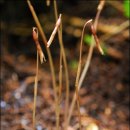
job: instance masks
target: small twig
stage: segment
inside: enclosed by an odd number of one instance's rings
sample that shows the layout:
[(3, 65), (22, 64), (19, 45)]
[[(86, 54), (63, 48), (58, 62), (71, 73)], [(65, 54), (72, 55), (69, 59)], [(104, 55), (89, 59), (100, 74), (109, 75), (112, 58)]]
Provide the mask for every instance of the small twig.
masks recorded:
[(57, 32), (59, 25), (60, 27), (61, 21), (61, 14), (60, 14), (55, 26), (55, 27), (50, 37), (50, 38), (47, 43), (47, 47), (51, 47), (50, 46)]
[(40, 44), (38, 40), (38, 29), (35, 27), (33, 27), (33, 31), (32, 32), (33, 38), (35, 42), (37, 49), (38, 52), (40, 57), (41, 64), (43, 63), (43, 59), (45, 63), (46, 61), (45, 56), (41, 48)]
[(84, 26), (83, 29), (81, 37), (80, 48), (79, 62), (78, 67), (76, 79), (75, 83), (76, 93), (77, 99), (77, 103), (79, 118), (80, 130), (81, 130), (81, 121), (80, 114), (81, 116), (80, 111), (80, 107), (79, 100), (78, 89), (79, 79), (81, 70), (81, 66), (82, 62), (81, 64), (82, 58), (82, 49), (83, 43), (83, 39), (85, 28), (87, 25), (88, 24), (92, 22), (92, 18), (91, 20), (87, 21)]

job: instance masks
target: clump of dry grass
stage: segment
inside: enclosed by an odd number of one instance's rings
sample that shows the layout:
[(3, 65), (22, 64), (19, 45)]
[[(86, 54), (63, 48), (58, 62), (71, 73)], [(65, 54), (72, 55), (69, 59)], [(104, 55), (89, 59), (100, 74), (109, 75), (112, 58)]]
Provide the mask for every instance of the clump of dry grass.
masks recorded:
[[(94, 43), (94, 38), (92, 38), (91, 44), (89, 49), (88, 54), (85, 65), (84, 66), (83, 71), (81, 73), (78, 84), (78, 92), (81, 87), (83, 82), (88, 70), (91, 60), (93, 52), (94, 46), (96, 44), (92, 44)], [(97, 28), (97, 27), (100, 14), (104, 6), (105, 2), (105, 0), (101, 0), (103, 1), (100, 1), (99, 6), (98, 4), (97, 12), (94, 22), (93, 27), (94, 25), (95, 33)], [(68, 117), (68, 122), (70, 122), (70, 121), (74, 107), (76, 100), (76, 93), (75, 93), (72, 100), (70, 107), (70, 109)]]
[[(88, 69), (91, 59), (93, 51), (94, 45), (94, 44), (91, 44), (88, 54), (88, 58), (87, 58), (85, 66), (81, 74), (82, 57), (83, 39), (85, 29), (88, 24), (92, 32), (93, 37), (92, 42), (93, 43), (95, 39), (96, 46), (101, 54), (104, 54), (99, 42), (98, 38), (96, 34), (96, 30), (100, 14), (105, 2), (104, 0), (100, 1), (99, 6), (98, 4), (98, 9), (94, 24), (92, 24), (92, 20), (87, 21), (84, 25), (81, 37), (80, 46), (79, 56), (79, 60), (76, 78), (75, 85), (75, 94), (74, 94), (72, 102), (69, 109), (69, 81), (68, 68), (67, 64), (66, 55), (63, 42), (62, 35), (62, 15), (60, 14), (58, 19), (58, 10), (56, 0), (52, 1), (54, 2), (54, 11), (55, 19), (56, 23), (49, 40), (47, 41), (46, 37), (38, 18), (32, 5), (31, 4), (30, 0), (27, 0), (28, 5), (33, 17), (37, 27), (33, 28), (33, 38), (36, 44), (37, 50), (37, 61), (36, 72), (34, 88), (34, 99), (33, 118), (33, 125), (35, 130), (36, 114), (36, 100), (37, 94), (38, 74), (38, 66), (39, 62), (38, 61), (38, 57), (40, 57), (40, 59), (41, 63), (46, 60), (39, 43), (38, 38), (38, 31), (40, 32), (43, 42), (45, 45), (47, 52), (49, 60), (52, 76), (52, 80), (54, 92), (55, 102), (56, 107), (55, 111), (56, 117), (56, 130), (59, 130), (60, 128), (60, 104), (62, 92), (61, 93), (62, 87), (62, 76), (63, 66), (65, 71), (66, 87), (66, 94), (65, 105), (64, 124), (64, 129), (67, 130), (69, 125), (73, 110), (74, 109), (75, 101), (77, 101), (78, 114), (79, 120), (80, 130), (82, 129), (81, 124), (81, 119), (80, 108), (79, 97), (78, 93)], [(60, 57), (59, 64), (60, 62), (59, 71), (59, 85), (56, 84), (56, 81), (54, 68), (53, 59), (49, 48), (54, 39), (57, 32), (58, 32), (58, 36), (60, 48)], [(50, 0), (48, 1), (46, 1), (48, 7), (50, 4)], [(57, 90), (57, 86), (59, 86), (58, 89), (58, 93)]]

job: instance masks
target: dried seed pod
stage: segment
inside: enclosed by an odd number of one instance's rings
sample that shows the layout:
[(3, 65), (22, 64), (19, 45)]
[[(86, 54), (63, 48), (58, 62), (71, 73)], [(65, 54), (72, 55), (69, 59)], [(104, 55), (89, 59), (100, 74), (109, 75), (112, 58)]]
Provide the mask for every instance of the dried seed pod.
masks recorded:
[(96, 43), (96, 45), (99, 51), (103, 56), (104, 54), (104, 53), (99, 43), (99, 42), (98, 38), (96, 34), (96, 30), (94, 28), (93, 24), (90, 25), (92, 33)]
[(35, 27), (33, 27), (32, 35), (35, 42), (36, 41), (38, 40), (38, 29)]
[(51, 44), (55, 36), (59, 26), (60, 26), (61, 22), (61, 14), (60, 14), (55, 26), (55, 27), (50, 37), (50, 38), (47, 43), (47, 47), (49, 47)]
[(43, 63), (43, 59), (45, 63), (46, 60), (45, 57), (39, 42), (38, 39), (38, 29), (35, 27), (33, 27), (33, 31), (32, 32), (33, 38), (35, 42), (38, 53), (39, 53), (41, 64)]

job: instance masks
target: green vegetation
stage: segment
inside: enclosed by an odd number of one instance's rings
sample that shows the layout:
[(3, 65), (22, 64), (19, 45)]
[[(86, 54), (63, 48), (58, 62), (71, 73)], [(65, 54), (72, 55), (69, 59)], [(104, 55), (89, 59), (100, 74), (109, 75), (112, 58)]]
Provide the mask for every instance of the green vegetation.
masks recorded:
[(124, 15), (128, 18), (130, 18), (130, 12), (129, 14), (130, 10), (129, 8), (130, 4), (130, 1), (128, 0), (124, 0), (123, 4), (124, 10)]
[(92, 37), (91, 35), (86, 34), (84, 37), (84, 41), (87, 45), (91, 45)]

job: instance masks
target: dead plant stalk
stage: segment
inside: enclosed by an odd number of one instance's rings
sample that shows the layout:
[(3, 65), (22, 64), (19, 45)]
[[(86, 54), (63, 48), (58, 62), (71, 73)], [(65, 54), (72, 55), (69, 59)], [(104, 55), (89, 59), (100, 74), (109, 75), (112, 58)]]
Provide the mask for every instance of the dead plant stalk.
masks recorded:
[(41, 47), (39, 43), (38, 36), (38, 29), (35, 27), (33, 27), (32, 33), (33, 39), (35, 42), (37, 50), (37, 53), (36, 64), (37, 62), (36, 67), (36, 73), (34, 87), (34, 98), (33, 113), (33, 129), (35, 129), (36, 119), (36, 103), (37, 95), (38, 81), (38, 70), (39, 62), (38, 58), (40, 57), (41, 65), (43, 62), (43, 58), (45, 62), (46, 60), (44, 54), (42, 51)]
[(75, 87), (76, 93), (75, 91), (77, 98), (76, 102), (77, 101), (78, 114), (79, 120), (80, 130), (81, 130), (81, 120), (80, 107), (79, 98), (78, 89), (79, 79), (81, 71), (82, 57), (82, 51), (83, 43), (83, 39), (85, 28), (91, 21), (92, 23), (92, 19), (88, 21), (87, 21), (84, 26), (83, 29), (81, 37), (80, 45), (80, 49), (79, 60), (77, 74), (75, 83)]
[[(60, 28), (58, 30), (58, 36), (61, 52), (63, 54), (61, 54), (63, 58), (63, 63), (65, 68), (65, 72), (66, 86), (66, 93), (65, 108), (65, 118), (64, 116), (65, 124), (65, 130), (67, 130), (68, 125), (68, 121), (67, 118), (68, 114), (69, 100), (69, 78), (68, 69), (66, 57), (64, 46), (63, 42), (62, 33), (62, 24), (60, 24)], [(56, 0), (54, 0), (54, 6), (55, 18), (57, 22), (58, 16), (58, 11), (57, 4)]]
[[(50, 46), (53, 41), (59, 27), (61, 23), (61, 13), (58, 19), (57, 19), (55, 27), (47, 43), (47, 47), (51, 47)], [(59, 116), (60, 112), (59, 99), (59, 95), (57, 95), (56, 106), (56, 130), (59, 130), (59, 119), (60, 121)], [(62, 59), (62, 53), (60, 53), (60, 59), (61, 61)], [(60, 65), (62, 62), (60, 61)], [(59, 70), (61, 71), (61, 69)], [(59, 73), (61, 74), (61, 72)], [(60, 76), (61, 76), (62, 75), (60, 75)], [(60, 78), (61, 80), (61, 77)], [(61, 84), (61, 81), (60, 82)], [(59, 93), (58, 92), (58, 94), (59, 94)]]
[[(50, 65), (51, 72), (52, 76), (52, 80), (54, 92), (55, 103), (56, 103), (58, 99), (57, 98), (56, 85), (57, 87), (56, 82), (55, 73), (54, 66), (51, 53), (49, 48), (47, 48), (47, 41), (44, 31), (43, 32), (42, 27), (37, 16), (33, 7), (30, 1), (31, 0), (27, 0), (27, 3), (30, 10), (32, 14), (34, 20), (40, 33), (42, 40), (45, 45), (47, 52), (48, 57)], [(56, 109), (55, 112), (56, 114)]]
[(38, 81), (38, 63), (39, 65), (38, 58), (38, 52), (37, 50), (37, 55), (36, 62), (37, 60), (36, 73), (34, 87), (34, 99), (33, 112), (33, 129), (35, 130), (36, 120), (36, 105), (37, 95)]
[[(78, 85), (78, 92), (81, 87), (86, 74), (87, 74), (88, 69), (90, 64), (93, 52), (94, 46), (93, 41), (94, 43), (94, 39), (92, 37), (91, 45), (89, 49), (89, 50), (86, 62), (80, 77)], [(105, 2), (105, 0), (104, 0), (100, 1), (100, 2), (97, 9), (98, 9), (95, 20), (94, 25), (95, 31), (96, 31), (99, 18), (101, 12), (104, 6)], [(69, 123), (71, 118), (75, 103), (76, 99), (76, 93), (75, 93), (72, 100), (70, 107), (70, 109), (68, 119), (68, 123)]]

